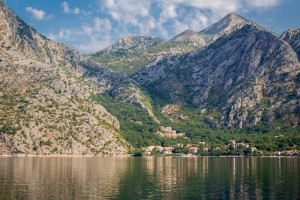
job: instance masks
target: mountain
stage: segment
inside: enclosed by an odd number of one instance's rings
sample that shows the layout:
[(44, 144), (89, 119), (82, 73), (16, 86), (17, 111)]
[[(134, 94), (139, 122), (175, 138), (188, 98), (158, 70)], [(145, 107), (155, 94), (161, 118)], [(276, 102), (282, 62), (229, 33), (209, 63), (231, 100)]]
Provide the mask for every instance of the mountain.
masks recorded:
[(288, 42), (297, 54), (299, 60), (300, 62), (300, 30), (299, 28), (297, 29), (290, 29), (284, 32), (281, 36), (282, 39)]
[[(262, 30), (270, 32), (269, 30), (234, 13), (229, 14), (219, 21), (198, 33), (191, 30), (186, 30), (168, 41), (155, 37), (136, 35), (131, 35), (123, 37), (112, 45), (100, 51), (87, 55), (88, 57), (104, 67), (118, 73), (131, 75), (137, 72), (153, 61), (158, 61), (168, 55), (181, 54), (185, 54), (207, 45), (215, 41), (222, 36), (230, 34), (243, 27), (244, 25), (249, 24), (253, 25)], [(273, 34), (277, 36), (275, 33), (271, 32)]]
[(141, 51), (158, 44), (164, 42), (164, 40), (160, 38), (156, 37), (147, 36), (139, 35), (127, 35), (129, 36), (125, 36), (110, 46), (104, 49), (104, 51), (114, 50), (121, 49), (126, 50), (130, 50)]
[(94, 53), (87, 55), (88, 58), (93, 60), (102, 66), (111, 70), (118, 73), (131, 75), (137, 72), (142, 69), (148, 64), (154, 60), (159, 60), (167, 55), (177, 54), (181, 54), (189, 52), (205, 45), (205, 42), (202, 35), (198, 33), (189, 30), (180, 34), (169, 41), (165, 41), (157, 37), (153, 37), (137, 35), (131, 35), (123, 37), (112, 45), (104, 49)]
[(204, 38), (205, 36), (198, 33), (190, 30), (187, 30), (185, 31), (171, 39), (169, 42), (174, 42), (183, 43), (190, 46), (200, 47), (205, 45), (206, 43)]
[(115, 72), (130, 74), (135, 72), (139, 70), (141, 66), (145, 65), (152, 59), (152, 55), (146, 51), (149, 48), (155, 46), (164, 42), (164, 40), (160, 38), (156, 37), (151, 37), (139, 35), (130, 35), (122, 38), (110, 46), (102, 50), (88, 55), (88, 59), (89, 58), (97, 62), (104, 67), (110, 69)]
[[(239, 15), (234, 13), (229, 14), (219, 21), (213, 24), (207, 28), (199, 32), (200, 34), (204, 35), (204, 36), (206, 43), (210, 43), (217, 40), (219, 38), (223, 35), (232, 33), (246, 25), (246, 24), (253, 25), (262, 30), (268, 31), (267, 29), (255, 23), (244, 18)], [(272, 34), (276, 35), (275, 33)]]
[(139, 83), (150, 90), (152, 94), (159, 94), (164, 99), (168, 99), (175, 104), (180, 106), (188, 104), (191, 104), (202, 110), (203, 115), (206, 119), (217, 126), (230, 126), (243, 127), (256, 124), (261, 121), (279, 121), (283, 124), (295, 126), (299, 125), (300, 121), (299, 111), (300, 109), (299, 103), (300, 87), (299, 89), (300, 66), (296, 54), (289, 44), (269, 32), (262, 30), (251, 24), (247, 24), (230, 35), (224, 35), (213, 43), (200, 49), (184, 55), (172, 55), (156, 63), (148, 65), (147, 68), (138, 73), (134, 77)]
[(103, 69), (93, 62), (86, 59), (77, 51), (66, 45), (53, 42), (38, 33), (24, 22), (11, 10), (7, 6), (4, 0), (0, 0), (0, 39), (1, 44), (0, 51), (0, 105), (1, 109), (0, 116), (0, 153), (53, 154), (72, 154), (79, 155), (88, 154), (111, 155), (127, 153), (128, 144), (120, 135), (120, 122), (102, 106), (94, 102), (90, 98), (91, 93), (101, 93), (115, 89), (118, 84), (125, 81), (130, 82), (124, 76), (112, 73), (108, 70)]
[[(198, 142), (202, 141), (222, 145), (233, 139), (249, 143), (259, 143), (257, 147), (263, 148), (266, 141), (273, 141), (275, 135), (288, 134), (289, 139), (297, 141), (300, 117), (299, 94), (300, 73), (299, 54), (299, 29), (290, 29), (278, 37), (270, 31), (235, 14), (230, 14), (220, 21), (199, 33), (188, 30), (168, 41), (155, 37), (135, 35), (126, 36), (107, 48), (90, 55), (84, 55), (65, 44), (55, 43), (37, 32), (23, 21), (5, 4), (4, 0), (0, 1), (0, 154), (17, 153), (33, 154), (114, 155), (125, 154), (133, 148), (141, 148), (151, 145), (171, 146), (178, 143)], [(160, 137), (154, 133), (160, 130), (160, 126), (169, 126), (179, 132), (184, 132), (188, 138), (183, 137), (175, 139)]]

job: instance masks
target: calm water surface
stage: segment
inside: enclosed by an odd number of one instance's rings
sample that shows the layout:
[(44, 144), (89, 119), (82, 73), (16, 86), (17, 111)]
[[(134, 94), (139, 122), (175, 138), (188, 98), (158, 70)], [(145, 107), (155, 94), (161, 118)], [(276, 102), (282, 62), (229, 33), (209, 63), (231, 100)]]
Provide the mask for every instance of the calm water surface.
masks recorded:
[(0, 157), (0, 199), (119, 199), (300, 199), (300, 158), (176, 158), (108, 158), (86, 157), (49, 157), (45, 158), (37, 157)]

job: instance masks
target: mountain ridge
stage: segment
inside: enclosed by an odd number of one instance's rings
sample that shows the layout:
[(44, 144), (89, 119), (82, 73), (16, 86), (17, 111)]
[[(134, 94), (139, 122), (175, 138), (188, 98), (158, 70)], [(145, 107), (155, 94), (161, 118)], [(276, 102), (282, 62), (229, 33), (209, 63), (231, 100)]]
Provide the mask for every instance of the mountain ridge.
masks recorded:
[(147, 48), (148, 47), (154, 46), (162, 42), (164, 42), (164, 40), (158, 37), (149, 36), (141, 35), (126, 35), (113, 44), (109, 46), (102, 50), (122, 49), (130, 49), (143, 50)]
[[(216, 102), (223, 101), (223, 110), (221, 115), (224, 119), (219, 121), (232, 126), (244, 127), (247, 123), (248, 114), (239, 113), (242, 100), (241, 96), (250, 97), (244, 104), (250, 104), (251, 109), (258, 105), (261, 100), (263, 87), (260, 87), (265, 84), (270, 84), (275, 77), (278, 77), (275, 82), (280, 80), (279, 74), (283, 73), (277, 70), (287, 71), (285, 73), (290, 73), (290, 76), (286, 83), (297, 85), (297, 83), (291, 81), (297, 76), (296, 72), (299, 71), (299, 64), (295, 54), (289, 45), (269, 32), (263, 31), (252, 25), (246, 25), (241, 29), (230, 35), (224, 35), (215, 42), (210, 45), (185, 55), (179, 56), (170, 56), (153, 65), (149, 65), (146, 69), (135, 75), (136, 80), (142, 85), (146, 85), (157, 93), (165, 94), (165, 97), (171, 99), (175, 104), (189, 101), (193, 104), (207, 109), (207, 101), (210, 97)], [(251, 96), (247, 89), (241, 93), (235, 93), (244, 87), (248, 80), (253, 84), (254, 96)], [(255, 124), (260, 121), (261, 116), (257, 118), (253, 118)], [(265, 69), (270, 73), (264, 78)], [(231, 109), (231, 112), (226, 115), (227, 109)], [(257, 84), (262, 78), (264, 83)], [(295, 123), (299, 124), (299, 115)], [(278, 58), (284, 55), (283, 61)], [(231, 92), (227, 90), (231, 88), (235, 89)], [(226, 98), (229, 93), (231, 97)], [(299, 106), (297, 101), (295, 107)], [(278, 51), (278, 56), (274, 51)], [(243, 106), (247, 111), (247, 106)], [(259, 87), (260, 92), (256, 91)], [(270, 79), (271, 73), (273, 77)], [(276, 65), (270, 68), (269, 66)], [(237, 94), (237, 99), (234, 98)], [(253, 99), (258, 98), (258, 101)], [(211, 92), (214, 90), (215, 94)], [(219, 97), (225, 98), (223, 100)]]
[[(107, 155), (126, 154), (128, 145), (120, 136), (120, 126), (118, 120), (113, 116), (102, 106), (90, 101), (90, 93), (111, 89), (105, 76), (113, 77), (108, 70), (102, 69), (90, 61), (84, 59), (79, 52), (66, 45), (53, 42), (40, 35), (23, 21), (11, 10), (7, 6), (5, 2), (1, 0), (0, 17), (0, 24), (1, 30), (0, 34), (1, 42), (0, 52), (1, 56), (0, 65), (1, 76), (0, 103), (2, 110), (0, 114), (0, 153), (51, 154), (70, 154), (81, 155), (90, 154)], [(86, 73), (92, 68), (97, 69), (97, 74), (86, 78)], [(101, 77), (102, 82), (92, 82), (97, 77)], [(113, 75), (121, 81), (121, 75)]]
[(297, 54), (298, 56), (299, 62), (300, 60), (300, 28), (296, 29), (292, 28), (286, 31), (281, 35), (281, 39), (282, 39), (288, 42)]
[(253, 25), (260, 29), (269, 32), (277, 36), (280, 36), (259, 25), (235, 13), (230, 13), (223, 18), (219, 21), (211, 25), (198, 33), (203, 34), (207, 43), (210, 43), (217, 40), (217, 39), (223, 35), (232, 33), (246, 25)]
[(277, 36), (278, 35), (261, 26), (234, 13), (230, 13), (219, 21), (211, 25), (198, 33), (191, 30), (186, 30), (167, 41), (159, 40), (159, 42), (151, 42), (147, 45), (142, 42), (139, 44), (144, 48), (130, 48), (121, 45), (132, 42), (130, 41), (134, 38), (136, 47), (138, 44), (139, 37), (151, 39), (157, 39), (157, 37), (153, 37), (141, 35), (131, 35), (125, 36), (113, 44), (97, 52), (89, 54), (88, 57), (106, 68), (110, 69), (115, 72), (125, 74), (131, 75), (137, 72), (153, 61), (157, 61), (169, 55), (178, 54), (185, 54), (212, 43), (222, 36), (230, 34), (248, 24), (253, 25), (262, 30), (267, 31)]
[(188, 45), (199, 47), (204, 46), (206, 43), (204, 38), (205, 36), (196, 32), (195, 32), (191, 30), (187, 30), (183, 32), (169, 40), (169, 42), (182, 42)]

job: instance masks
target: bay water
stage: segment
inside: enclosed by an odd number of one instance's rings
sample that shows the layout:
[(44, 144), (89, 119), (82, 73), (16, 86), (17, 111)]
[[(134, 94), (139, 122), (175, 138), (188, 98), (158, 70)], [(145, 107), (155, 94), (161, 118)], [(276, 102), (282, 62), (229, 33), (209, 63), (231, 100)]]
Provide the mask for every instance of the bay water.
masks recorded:
[(185, 199), (300, 199), (300, 158), (280, 157), (250, 157), (246, 158), (238, 157), (144, 157), (137, 158), (131, 157), (112, 157), (108, 158), (94, 157), (34, 157), (26, 156), (20, 157), (11, 156), (7, 157), (0, 157), (0, 199), (61, 199), (65, 200), (72, 199)]

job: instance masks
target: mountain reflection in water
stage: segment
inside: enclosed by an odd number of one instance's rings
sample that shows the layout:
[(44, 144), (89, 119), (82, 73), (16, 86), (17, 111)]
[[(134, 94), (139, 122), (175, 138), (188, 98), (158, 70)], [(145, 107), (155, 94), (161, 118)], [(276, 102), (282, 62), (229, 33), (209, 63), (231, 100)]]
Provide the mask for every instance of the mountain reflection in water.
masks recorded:
[(184, 198), (197, 199), (300, 199), (300, 158), (210, 158), (206, 157), (176, 158), (169, 157), (121, 158), (77, 157), (0, 157), (0, 199), (120, 199), (180, 199)]

